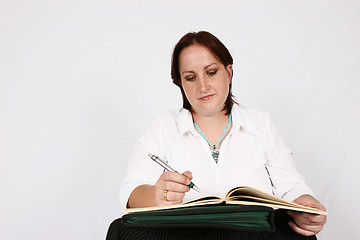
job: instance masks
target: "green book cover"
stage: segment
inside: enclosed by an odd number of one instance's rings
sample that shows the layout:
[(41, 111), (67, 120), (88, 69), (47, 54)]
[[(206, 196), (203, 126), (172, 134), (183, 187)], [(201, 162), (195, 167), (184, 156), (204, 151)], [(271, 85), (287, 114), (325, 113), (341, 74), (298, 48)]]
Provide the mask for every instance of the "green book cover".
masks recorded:
[(184, 208), (168, 209), (140, 212), (136, 212), (127, 214), (122, 217), (122, 221), (127, 225), (147, 227), (211, 227), (237, 229), (241, 229), (267, 231), (274, 231), (274, 210), (268, 207), (258, 206), (233, 205), (229, 204), (220, 204), (216, 205), (212, 204), (210, 205), (195, 206)]

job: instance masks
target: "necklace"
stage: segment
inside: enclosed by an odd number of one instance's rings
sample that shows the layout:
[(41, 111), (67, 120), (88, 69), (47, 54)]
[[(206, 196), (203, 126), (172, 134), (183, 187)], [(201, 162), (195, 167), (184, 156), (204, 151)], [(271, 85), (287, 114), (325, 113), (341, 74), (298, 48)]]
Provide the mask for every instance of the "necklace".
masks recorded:
[(217, 143), (218, 144), (212, 145), (210, 142), (205, 136), (202, 132), (199, 127), (193, 119), (193, 121), (195, 126), (198, 131), (207, 142), (209, 146), (213, 148), (211, 151), (212, 156), (214, 160), (217, 164), (218, 160), (219, 152), (219, 149), (216, 149), (219, 144), (220, 144), (224, 137), (230, 124), (232, 116), (231, 113), (230, 113), (228, 121), (225, 129), (221, 137)]

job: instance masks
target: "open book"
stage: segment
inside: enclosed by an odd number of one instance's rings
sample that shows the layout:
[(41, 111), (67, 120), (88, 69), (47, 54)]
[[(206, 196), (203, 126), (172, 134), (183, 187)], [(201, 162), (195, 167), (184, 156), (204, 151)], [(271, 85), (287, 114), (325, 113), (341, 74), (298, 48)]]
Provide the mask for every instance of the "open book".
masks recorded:
[(284, 209), (317, 214), (325, 215), (329, 214), (328, 213), (315, 208), (305, 206), (297, 204), (275, 196), (252, 187), (243, 186), (234, 188), (227, 193), (224, 199), (220, 197), (216, 196), (209, 196), (200, 198), (190, 201), (179, 204), (162, 206), (158, 206), (142, 208), (128, 208), (123, 210), (124, 213), (145, 211), (149, 211), (166, 209), (179, 208), (183, 208), (193, 206), (197, 206), (215, 204), (224, 204), (247, 205), (264, 206), (268, 207)]

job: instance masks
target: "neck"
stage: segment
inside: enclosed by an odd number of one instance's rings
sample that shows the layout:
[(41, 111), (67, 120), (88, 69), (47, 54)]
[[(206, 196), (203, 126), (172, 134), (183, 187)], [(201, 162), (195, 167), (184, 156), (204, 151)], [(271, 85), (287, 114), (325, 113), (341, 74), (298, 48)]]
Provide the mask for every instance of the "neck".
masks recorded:
[(193, 119), (196, 123), (201, 129), (203, 131), (207, 131), (205, 130), (209, 128), (211, 129), (215, 129), (222, 128), (222, 126), (226, 126), (228, 119), (229, 116), (225, 114), (224, 110), (223, 112), (219, 112), (218, 114), (210, 116), (206, 116), (195, 113), (193, 113)]
[[(212, 116), (205, 116), (194, 113), (193, 118), (195, 122), (199, 127), (201, 131), (210, 142), (213, 145), (217, 144), (217, 143), (221, 137), (224, 132), (225, 127), (226, 128), (229, 118), (230, 117), (224, 113), (226, 112), (220, 112), (219, 114)], [(230, 131), (231, 127), (231, 123), (226, 132), (228, 132), (226, 134)]]

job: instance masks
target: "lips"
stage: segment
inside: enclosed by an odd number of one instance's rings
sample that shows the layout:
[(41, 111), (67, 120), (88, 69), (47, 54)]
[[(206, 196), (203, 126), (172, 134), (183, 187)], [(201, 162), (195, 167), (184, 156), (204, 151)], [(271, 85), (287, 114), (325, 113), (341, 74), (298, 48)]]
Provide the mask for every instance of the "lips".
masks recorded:
[(210, 94), (205, 96), (204, 96), (198, 99), (203, 100), (208, 100), (216, 94)]

